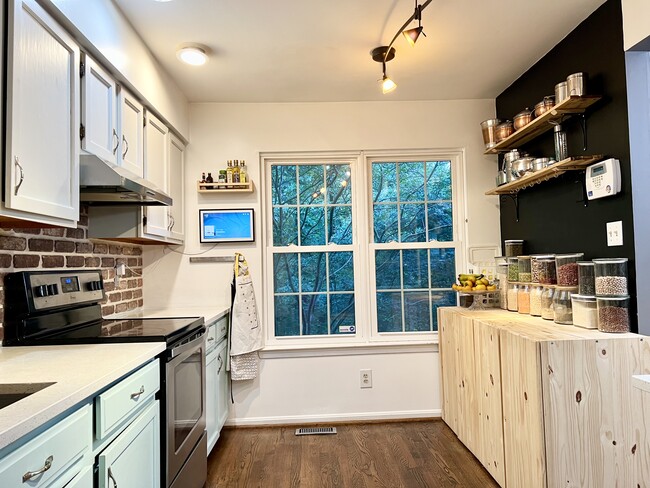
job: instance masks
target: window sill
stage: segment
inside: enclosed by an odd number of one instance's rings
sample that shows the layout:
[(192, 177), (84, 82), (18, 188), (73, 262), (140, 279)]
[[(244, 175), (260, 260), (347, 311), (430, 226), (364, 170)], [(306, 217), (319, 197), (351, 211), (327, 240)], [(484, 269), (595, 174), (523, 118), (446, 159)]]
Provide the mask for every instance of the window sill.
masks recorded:
[(302, 357), (354, 356), (367, 355), (439, 352), (438, 339), (426, 341), (361, 343), (349, 344), (293, 345), (270, 345), (265, 347), (259, 354), (262, 359), (272, 359)]

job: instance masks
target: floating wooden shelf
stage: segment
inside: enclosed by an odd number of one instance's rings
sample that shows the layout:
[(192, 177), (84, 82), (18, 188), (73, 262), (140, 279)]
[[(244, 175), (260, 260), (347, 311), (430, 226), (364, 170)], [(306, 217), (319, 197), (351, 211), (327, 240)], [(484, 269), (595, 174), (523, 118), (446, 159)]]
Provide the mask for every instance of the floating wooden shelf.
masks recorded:
[(590, 165), (603, 159), (604, 155), (592, 155), (588, 156), (571, 157), (547, 167), (539, 171), (529, 173), (518, 179), (485, 192), (486, 195), (515, 194), (521, 190), (538, 184), (559, 176), (569, 171), (581, 170)]
[(584, 96), (571, 96), (566, 100), (556, 105), (549, 111), (534, 119), (529, 123), (498, 143), (492, 148), (485, 151), (485, 154), (495, 154), (517, 148), (523, 144), (548, 131), (555, 125), (559, 123), (569, 115), (582, 113), (590, 106), (598, 101), (603, 97), (596, 95), (586, 95)]
[(197, 192), (207, 194), (234, 193), (234, 192), (249, 193), (254, 192), (254, 185), (252, 181), (245, 183), (217, 183), (219, 182), (206, 183), (198, 181), (197, 184)]

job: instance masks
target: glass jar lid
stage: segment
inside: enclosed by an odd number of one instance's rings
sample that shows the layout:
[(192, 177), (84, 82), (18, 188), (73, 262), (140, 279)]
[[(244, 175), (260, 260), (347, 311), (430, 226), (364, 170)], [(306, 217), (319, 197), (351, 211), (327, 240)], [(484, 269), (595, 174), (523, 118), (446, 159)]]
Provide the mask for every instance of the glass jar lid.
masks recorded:
[(585, 302), (596, 303), (596, 297), (594, 296), (586, 295), (572, 294), (571, 297), (576, 300), (574, 301)]
[(592, 267), (594, 266), (594, 262), (592, 261), (579, 261), (576, 263), (580, 266), (584, 266), (587, 267), (591, 266)]
[(624, 263), (628, 261), (628, 258), (598, 258), (593, 260), (593, 263), (606, 264), (619, 264)]

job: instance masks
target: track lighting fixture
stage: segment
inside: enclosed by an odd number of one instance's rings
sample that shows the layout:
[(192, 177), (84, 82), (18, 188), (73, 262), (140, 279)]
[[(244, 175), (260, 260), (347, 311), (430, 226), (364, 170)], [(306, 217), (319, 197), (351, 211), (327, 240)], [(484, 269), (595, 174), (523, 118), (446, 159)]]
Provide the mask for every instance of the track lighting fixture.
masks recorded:
[[(375, 48), (371, 51), (371, 56), (374, 61), (382, 63), (382, 91), (385, 94), (392, 91), (396, 88), (397, 84), (386, 75), (386, 63), (395, 57), (395, 50), (392, 46), (398, 36), (402, 33), (409, 43), (413, 46), (421, 34), (426, 37), (421, 22), (422, 11), (430, 4), (432, 0), (427, 0), (422, 4), (418, 6), (417, 1), (419, 0), (415, 0), (415, 9), (414, 13), (401, 27), (392, 39), (388, 46), (382, 46)], [(418, 27), (407, 29), (408, 25), (414, 20), (418, 20)]]

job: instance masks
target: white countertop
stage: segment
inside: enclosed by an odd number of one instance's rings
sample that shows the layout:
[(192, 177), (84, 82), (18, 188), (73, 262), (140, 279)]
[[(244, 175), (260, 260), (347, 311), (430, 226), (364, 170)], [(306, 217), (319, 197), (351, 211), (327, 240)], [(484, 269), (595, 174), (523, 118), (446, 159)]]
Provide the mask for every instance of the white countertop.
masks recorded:
[(650, 393), (650, 375), (634, 375), (632, 378), (632, 382), (633, 386), (640, 389)]
[(96, 393), (165, 350), (165, 343), (142, 343), (100, 344), (83, 345), (19, 347), (0, 347), (0, 383), (35, 383), (54, 382), (54, 384), (0, 410), (0, 450), (51, 420), (75, 405), (91, 397)]
[(106, 318), (161, 318), (188, 317), (203, 316), (205, 321), (206, 325), (211, 323), (225, 315), (230, 311), (230, 305), (225, 304), (221, 306), (204, 306), (156, 308), (145, 307), (109, 316)]

